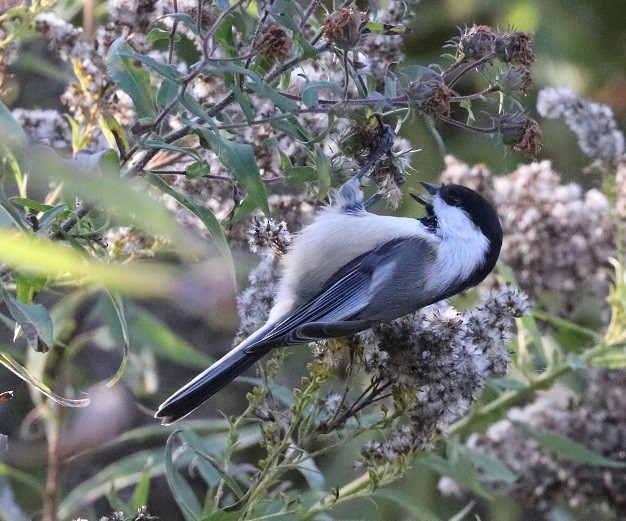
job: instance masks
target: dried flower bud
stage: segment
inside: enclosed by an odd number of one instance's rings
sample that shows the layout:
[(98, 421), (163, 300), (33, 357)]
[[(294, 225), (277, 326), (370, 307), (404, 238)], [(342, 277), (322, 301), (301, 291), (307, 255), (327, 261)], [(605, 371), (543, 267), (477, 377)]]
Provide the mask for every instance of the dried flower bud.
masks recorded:
[(407, 90), (409, 101), (416, 107), (429, 113), (447, 116), (450, 111), (450, 100), (452, 96), (452, 90), (445, 84), (441, 78), (431, 78), (433, 79), (422, 80), (411, 83)]
[(466, 29), (460, 40), (459, 49), (467, 59), (477, 60), (494, 53), (495, 49), (494, 45), (496, 38), (496, 33), (491, 27), (484, 25), (478, 26), (474, 25), (470, 28)]
[(378, 145), (380, 140), (380, 132), (377, 126), (373, 125), (368, 122), (357, 121), (353, 121), (347, 134), (340, 140), (340, 148), (343, 154), (351, 157), (355, 157), (364, 153), (368, 153)]
[(514, 150), (521, 153), (528, 158), (535, 158), (538, 154), (541, 148), (541, 131), (536, 121), (524, 114), (518, 113), (507, 114), (503, 113), (499, 118), (497, 122), (498, 131), (500, 132), (504, 144), (512, 146)]
[(532, 34), (518, 31), (513, 31), (497, 36), (495, 40), (495, 51), (498, 58), (502, 61), (506, 63), (512, 62), (530, 69), (535, 57), (532, 47)]
[(258, 47), (260, 56), (266, 59), (273, 60), (283, 60), (289, 57), (293, 43), (292, 39), (288, 35), (284, 28), (279, 23), (272, 23), (263, 30), (260, 36)]
[(324, 23), (324, 33), (325, 37), (339, 48), (347, 50), (353, 49), (359, 42), (364, 18), (360, 12), (344, 7), (329, 16)]
[(529, 69), (521, 64), (508, 70), (499, 78), (498, 82), (503, 91), (507, 92), (518, 91), (525, 95), (529, 93), (533, 84), (531, 75)]

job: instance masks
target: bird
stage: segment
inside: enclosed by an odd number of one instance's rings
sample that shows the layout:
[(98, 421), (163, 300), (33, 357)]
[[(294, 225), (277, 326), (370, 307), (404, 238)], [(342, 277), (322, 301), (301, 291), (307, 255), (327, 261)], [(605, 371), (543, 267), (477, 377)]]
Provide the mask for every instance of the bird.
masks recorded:
[(281, 276), (274, 302), (266, 324), (241, 342), (228, 353), (162, 403), (154, 415), (166, 426), (186, 416), (273, 349), (354, 334), (383, 323), (387, 323), (434, 303), (448, 298), (480, 283), (495, 267), (503, 241), (503, 232), (495, 209), (486, 199), (472, 189), (456, 184), (433, 185), (421, 182), (427, 193), (411, 196), (425, 208), (426, 215), (420, 218), (379, 215), (367, 211), (372, 200), (365, 200), (360, 185), (361, 172), (339, 188), (331, 204), (321, 210), (312, 223), (299, 232), (281, 262)]

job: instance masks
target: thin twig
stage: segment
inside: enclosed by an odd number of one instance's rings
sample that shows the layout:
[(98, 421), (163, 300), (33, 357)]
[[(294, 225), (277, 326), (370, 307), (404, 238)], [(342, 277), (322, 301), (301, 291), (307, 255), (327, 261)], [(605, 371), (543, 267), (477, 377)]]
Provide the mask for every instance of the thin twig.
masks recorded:
[(312, 0), (304, 13), (299, 25), (299, 27), (302, 31), (304, 29), (309, 19), (319, 4), (321, 0)]

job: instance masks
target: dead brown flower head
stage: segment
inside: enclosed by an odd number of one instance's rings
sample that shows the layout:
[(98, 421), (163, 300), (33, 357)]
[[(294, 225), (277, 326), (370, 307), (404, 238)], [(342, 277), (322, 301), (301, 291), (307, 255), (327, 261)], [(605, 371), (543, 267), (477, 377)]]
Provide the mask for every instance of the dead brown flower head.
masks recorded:
[(431, 114), (437, 114), (447, 116), (450, 111), (450, 100), (452, 96), (452, 90), (439, 78), (434, 78), (426, 80), (414, 82), (409, 85), (407, 92), (410, 101), (414, 106)]
[(535, 59), (535, 56), (532, 47), (533, 38), (531, 34), (518, 31), (513, 31), (502, 34), (496, 37), (495, 42), (495, 51), (498, 58), (505, 63), (511, 62), (525, 67), (530, 68)]
[(495, 52), (494, 43), (496, 39), (496, 32), (490, 26), (484, 25), (474, 25), (470, 28), (466, 29), (461, 37), (459, 45), (459, 49), (467, 59), (477, 60)]
[(365, 19), (361, 13), (350, 8), (344, 7), (329, 16), (324, 23), (324, 34), (326, 38), (338, 47), (345, 50), (353, 49), (359, 42), (361, 35), (362, 26)]
[(536, 158), (541, 149), (541, 138), (542, 134), (539, 126), (537, 122), (524, 114), (518, 113), (507, 114), (503, 113), (497, 121), (497, 126), (504, 144), (511, 145), (514, 150), (529, 158)]
[(260, 36), (258, 47), (260, 56), (266, 59), (273, 60), (283, 60), (289, 57), (293, 42), (283, 27), (277, 23), (272, 23), (264, 29)]

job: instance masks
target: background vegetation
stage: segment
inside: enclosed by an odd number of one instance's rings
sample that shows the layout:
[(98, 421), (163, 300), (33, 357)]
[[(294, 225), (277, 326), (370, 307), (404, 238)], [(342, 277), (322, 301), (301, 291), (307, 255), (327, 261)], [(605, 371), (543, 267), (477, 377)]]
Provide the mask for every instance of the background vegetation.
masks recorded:
[[(423, 1), (409, 6), (412, 17), (394, 27), (389, 40), (382, 27), (371, 26), (372, 36), (401, 47), (406, 56), (400, 65), (452, 64), (442, 44), (474, 24), (534, 33), (533, 89), (509, 96), (541, 124), (543, 145), (537, 159), (552, 162), (526, 170), (517, 166), (531, 161), (514, 152), (493, 135), (477, 134), (438, 120), (438, 111), (412, 106), (417, 115), (401, 128), (398, 142), (421, 150), (403, 156), (391, 189), (408, 173), (404, 194), (420, 180), (451, 180), (494, 184), (494, 201), (513, 236), (531, 247), (516, 264), (511, 244), (493, 285), (518, 281), (535, 302), (534, 314), (518, 320), (510, 373), (487, 384), (471, 412), (448, 425), (449, 434), (429, 436), (427, 450), (412, 449), (383, 470), (363, 459), (363, 447), (391, 426), (379, 424), (339, 434), (337, 450), (328, 449), (330, 438), (313, 438), (314, 459), (289, 459), (284, 432), (261, 430), (264, 394), (246, 398), (254, 383), (267, 391), (268, 381), (292, 408), (287, 419), (308, 418), (310, 404), (326, 396), (323, 390), (311, 389), (309, 398), (289, 395), (313, 369), (327, 388), (352, 376), (344, 368), (329, 374), (308, 365), (312, 350), (301, 346), (274, 360), (265, 374), (245, 377), (224, 390), (182, 424), (163, 428), (151, 417), (158, 403), (228, 349), (240, 326), (236, 302), (261, 258), (247, 248), (247, 232), (264, 212), (285, 220), (293, 233), (366, 156), (343, 152), (331, 161), (317, 143), (305, 153), (296, 148), (282, 158), (274, 150), (304, 139), (296, 118), (277, 118), (287, 139), (274, 146), (272, 160), (241, 144), (260, 138), (227, 111), (216, 111), (211, 82), (184, 93), (204, 55), (192, 44), (197, 11), (156, 20), (151, 12), (144, 21), (134, 10), (124, 26), (125, 2), (36, 2), (2, 11), (2, 176), (0, 246), (2, 285), (1, 385), (0, 422), (0, 519), (163, 519), (239, 519), (243, 510), (223, 511), (224, 505), (239, 500), (249, 518), (304, 519), (310, 510), (321, 519), (468, 519), (475, 515), (492, 520), (539, 519), (622, 519), (626, 512), (621, 476), (626, 450), (618, 429), (626, 424), (624, 364), (625, 293), (621, 251), (623, 161), (618, 158), (589, 158), (563, 120), (542, 118), (535, 109), (538, 89), (569, 86), (581, 97), (612, 107), (619, 128), (625, 128), (626, 84), (625, 11), (609, 1), (547, 2), (473, 0), (469, 1)], [(266, 89), (235, 60), (201, 64), (234, 88), (243, 77), (255, 87), (254, 114), (289, 113), (293, 100)], [(221, 43), (239, 44), (234, 34), (253, 34), (260, 16), (254, 1), (246, 17), (218, 19), (231, 3), (217, 1), (200, 25)], [(151, 162), (151, 170), (170, 170), (171, 177), (153, 175), (127, 181), (141, 171), (141, 151), (189, 156), (187, 164)], [(514, 226), (539, 207), (544, 213), (533, 222), (553, 225), (544, 243)], [(262, 75), (288, 60), (279, 38), (253, 72)], [(316, 108), (315, 96), (342, 96), (342, 75), (335, 84), (309, 88), (308, 108)], [(462, 85), (463, 94), (479, 92), (491, 78), (478, 73)], [(178, 149), (157, 138), (188, 125)], [(498, 95), (476, 111), (477, 123), (489, 125), (482, 109), (498, 114)], [(221, 125), (234, 125), (229, 135), (198, 123), (207, 113)], [(277, 20), (291, 31), (308, 3)], [(490, 174), (443, 159), (440, 140), (448, 154), (469, 165), (484, 163)], [(333, 3), (322, 2), (311, 21), (321, 27)], [(458, 309), (472, 309), (485, 292), (454, 301)], [(72, 25), (60, 28), (47, 17), (35, 22), (35, 12), (49, 12)], [(233, 181), (213, 180), (207, 190), (195, 180), (226, 172)], [(84, 46), (70, 27), (83, 28), (98, 45)], [(381, 206), (379, 211), (416, 215), (406, 197), (398, 210)], [(483, 432), (508, 414), (512, 421), (500, 426), (501, 437)], [(20, 109), (59, 111), (71, 117), (33, 115)], [(156, 2), (164, 14), (176, 11), (177, 2)], [(272, 447), (282, 450), (275, 467), (267, 466)], [(601, 202), (583, 194), (592, 187), (603, 190)], [(179, 119), (172, 123), (162, 110), (171, 103)], [(460, 107), (450, 114), (456, 121), (470, 121)], [(183, 63), (167, 60), (171, 43)], [(394, 483), (375, 490), (367, 484), (378, 480)], [(551, 388), (557, 388), (536, 402), (536, 390)], [(240, 108), (251, 92), (238, 90)], [(387, 114), (392, 125), (405, 114)], [(274, 17), (288, 7), (277, 1)], [(255, 466), (268, 469), (258, 481)], [(572, 236), (583, 244), (570, 251)], [(581, 192), (563, 187), (575, 181)], [(545, 266), (529, 257), (549, 258)], [(253, 501), (244, 492), (255, 485)], [(154, 88), (151, 101), (142, 87)], [(307, 49), (302, 39), (292, 49)]]

